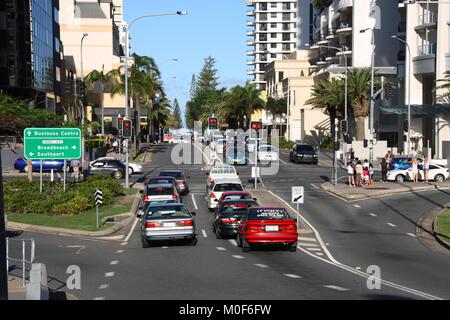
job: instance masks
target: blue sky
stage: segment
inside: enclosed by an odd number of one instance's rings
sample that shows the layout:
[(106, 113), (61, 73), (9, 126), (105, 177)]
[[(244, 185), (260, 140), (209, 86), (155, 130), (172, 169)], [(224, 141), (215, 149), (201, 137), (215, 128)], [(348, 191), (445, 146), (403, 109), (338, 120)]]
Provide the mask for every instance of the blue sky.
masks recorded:
[[(220, 86), (229, 87), (239, 84), (244, 84), (247, 79), (246, 33), (247, 27), (245, 23), (247, 19), (246, 14), (247, 9), (244, 0), (124, 0), (124, 9), (125, 19), (128, 23), (135, 17), (148, 13), (163, 13), (184, 10), (188, 12), (188, 16), (173, 16), (149, 18), (138, 21), (131, 29), (131, 52), (154, 57), (160, 66), (167, 93), (171, 100), (177, 98), (184, 114), (185, 104), (189, 97), (189, 91), (193, 72), (197, 75), (203, 66), (204, 58), (210, 55), (216, 58), (216, 65), (220, 79)], [(176, 62), (169, 61), (174, 58), (179, 60)]]

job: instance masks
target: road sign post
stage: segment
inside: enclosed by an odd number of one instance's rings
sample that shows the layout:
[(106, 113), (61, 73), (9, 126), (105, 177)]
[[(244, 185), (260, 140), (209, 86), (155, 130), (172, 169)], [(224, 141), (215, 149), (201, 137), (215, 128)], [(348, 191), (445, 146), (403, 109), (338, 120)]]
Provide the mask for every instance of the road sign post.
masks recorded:
[(96, 191), (94, 194), (94, 200), (96, 207), (96, 226), (98, 230), (99, 228), (99, 205), (100, 207), (103, 203), (103, 193), (101, 189), (96, 189)]
[(301, 228), (300, 227), (300, 223), (299, 219), (300, 213), (300, 204), (304, 204), (304, 187), (300, 186), (295, 186), (293, 187), (292, 188), (292, 203), (295, 203), (297, 206), (297, 229)]
[(2, 166), (1, 151), (0, 154), (0, 300), (8, 300), (8, 274), (7, 265), (6, 242), (6, 231), (4, 210), (3, 199), (3, 183), (2, 170)]

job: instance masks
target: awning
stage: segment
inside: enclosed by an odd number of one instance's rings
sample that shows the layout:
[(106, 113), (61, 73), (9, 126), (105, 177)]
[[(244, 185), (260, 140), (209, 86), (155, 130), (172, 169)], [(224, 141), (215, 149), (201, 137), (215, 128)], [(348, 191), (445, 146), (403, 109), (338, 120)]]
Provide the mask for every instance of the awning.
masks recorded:
[[(433, 105), (411, 105), (411, 117), (441, 117), (445, 118), (446, 117), (450, 117), (450, 104), (437, 104)], [(408, 105), (396, 105), (392, 106), (381, 106), (380, 109), (382, 112), (395, 114), (402, 115), (408, 115)]]

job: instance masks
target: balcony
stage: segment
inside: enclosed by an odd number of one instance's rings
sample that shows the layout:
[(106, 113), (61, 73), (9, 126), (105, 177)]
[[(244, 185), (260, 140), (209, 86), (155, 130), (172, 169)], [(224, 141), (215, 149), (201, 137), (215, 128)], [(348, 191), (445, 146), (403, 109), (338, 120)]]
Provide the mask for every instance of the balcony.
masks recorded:
[(247, 75), (256, 75), (257, 73), (257, 71), (253, 69), (248, 69), (247, 71)]
[(337, 34), (342, 34), (351, 33), (352, 31), (352, 23), (348, 22), (347, 23), (341, 22), (337, 30), (336, 31)]
[(254, 4), (253, 0), (246, 0), (246, 5), (249, 6), (253, 6)]
[(353, 5), (353, 0), (340, 0), (338, 4), (338, 11), (342, 11), (352, 7)]
[(255, 11), (253, 10), (249, 11), (247, 11), (246, 15), (249, 16), (255, 16)]
[(257, 43), (253, 40), (249, 40), (248, 42), (247, 40), (247, 46), (253, 46)]
[(415, 28), (414, 28), (416, 32), (418, 32), (422, 30), (431, 29), (436, 29), (437, 25), (436, 18), (437, 20), (437, 15), (433, 12), (429, 12), (419, 15), (418, 24)]
[(248, 32), (247, 30), (247, 36), (255, 36), (256, 34), (257, 33), (253, 30), (249, 30)]
[(418, 50), (417, 55), (420, 56), (424, 56), (429, 55), (436, 54), (436, 43), (430, 43), (420, 46), (418, 46)]
[(254, 50), (248, 50), (247, 53), (248, 56), (252, 56), (256, 55), (256, 51)]
[(436, 43), (429, 43), (431, 44), (426, 44), (418, 47), (417, 56), (413, 58), (413, 73), (416, 75), (433, 74), (435, 73), (436, 57)]
[(257, 23), (253, 20), (247, 20), (246, 22), (246, 26), (255, 26), (256, 24)]

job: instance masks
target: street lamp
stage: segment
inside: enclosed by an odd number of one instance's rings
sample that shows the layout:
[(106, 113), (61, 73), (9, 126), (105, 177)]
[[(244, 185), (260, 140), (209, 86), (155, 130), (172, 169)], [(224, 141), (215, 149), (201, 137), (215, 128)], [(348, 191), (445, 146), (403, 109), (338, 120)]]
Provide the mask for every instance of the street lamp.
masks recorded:
[[(125, 25), (125, 57), (124, 61), (125, 87), (125, 119), (129, 119), (128, 88), (128, 70), (129, 48), (129, 31), (134, 23), (135, 23), (139, 20), (146, 18), (156, 17), (163, 16), (171, 16), (178, 15), (180, 16), (187, 15), (187, 11), (178, 11), (175, 13), (169, 13), (149, 14), (143, 15), (136, 18), (132, 20), (130, 24)], [(126, 163), (125, 186), (128, 190), (129, 186), (129, 174), (128, 176), (129, 168), (129, 155), (128, 140), (127, 138), (126, 147)], [(135, 137), (136, 139), (139, 137)]]
[[(81, 117), (82, 135), (81, 140), (82, 138), (81, 155), (82, 155), (81, 162), (81, 170), (83, 174), (84, 170), (85, 154), (84, 135), (84, 120), (85, 116), (84, 107), (84, 103), (83, 99), (80, 99), (81, 113), (82, 113)], [(80, 64), (81, 80), (82, 84), (84, 84), (84, 80), (83, 59), (83, 44), (84, 40), (88, 35), (88, 33), (83, 33), (83, 35), (81, 39), (80, 54)]]
[(375, 47), (376, 49), (374, 38), (374, 28), (367, 28), (359, 31), (361, 32), (359, 33), (364, 33), (369, 30), (371, 30), (371, 43), (372, 47), (371, 66), (371, 85), (370, 106), (370, 110), (369, 114), (370, 120), (370, 132), (369, 137), (370, 141), (369, 154), (369, 162), (372, 163), (373, 161), (373, 150), (374, 128), (374, 105), (375, 101), (374, 92), (374, 77), (375, 71), (374, 73), (375, 67), (374, 69), (375, 55)]
[(411, 152), (410, 146), (411, 144), (410, 140), (411, 134), (411, 71), (412, 73), (411, 66), (411, 62), (412, 58), (409, 44), (404, 40), (400, 38), (393, 34), (392, 38), (397, 40), (405, 44), (408, 50), (409, 59), (408, 60), (408, 122), (407, 143), (407, 148), (408, 156)]

